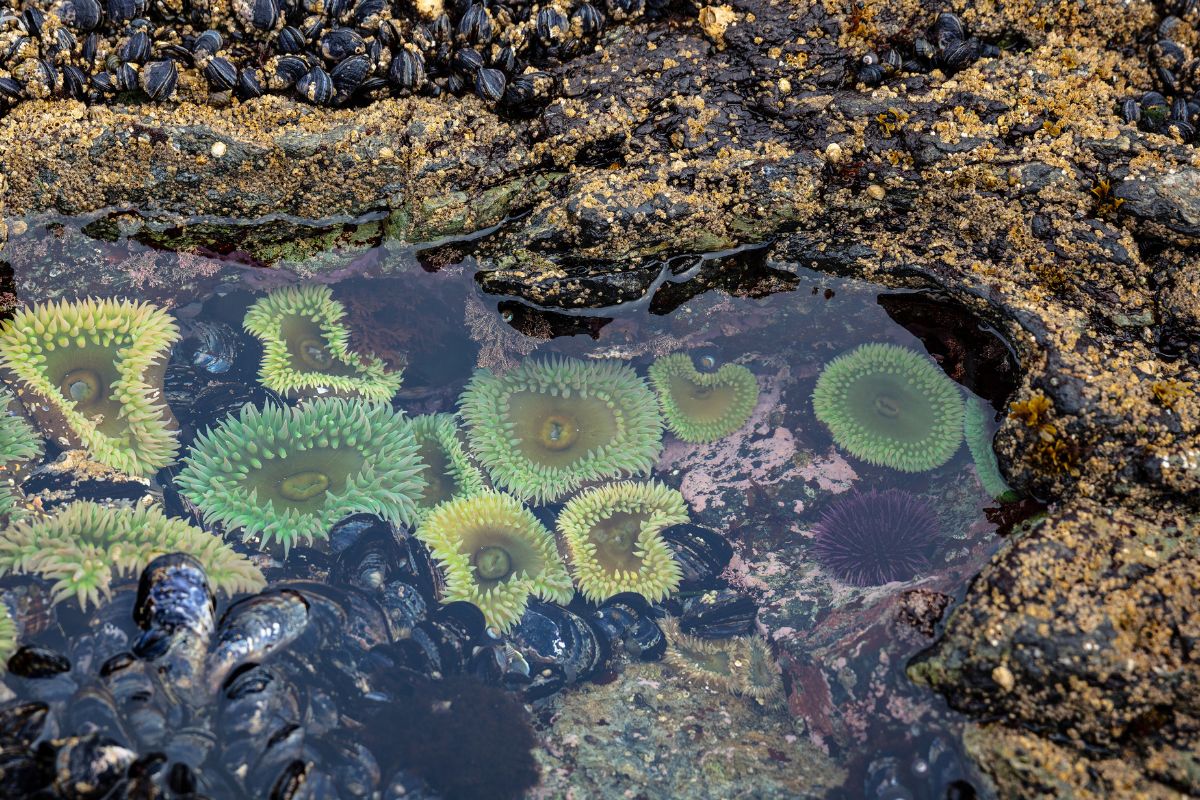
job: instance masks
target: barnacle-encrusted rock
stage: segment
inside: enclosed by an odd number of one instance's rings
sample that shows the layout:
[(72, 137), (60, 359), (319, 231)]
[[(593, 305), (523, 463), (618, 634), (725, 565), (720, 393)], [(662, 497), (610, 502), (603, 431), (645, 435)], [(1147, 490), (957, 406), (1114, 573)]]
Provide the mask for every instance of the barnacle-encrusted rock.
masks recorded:
[(179, 337), (173, 318), (146, 302), (90, 300), (52, 303), (21, 309), (0, 329), (0, 363), (16, 383), (17, 396), (48, 437), (68, 446), (87, 448), (98, 461), (134, 475), (149, 475), (173, 461), (177, 453), (176, 422), (162, 398), (162, 377), (171, 344)]
[(502, 376), (483, 369), (474, 375), (460, 399), (461, 415), (467, 424), (470, 447), (496, 484), (520, 498), (540, 503), (555, 500), (586, 482), (649, 473), (661, 449), (662, 425), (652, 392), (629, 366), (616, 362), (590, 363), (573, 359), (553, 358), (527, 361)]
[(180, 551), (199, 559), (213, 588), (231, 594), (264, 588), (265, 580), (253, 563), (216, 537), (181, 520), (166, 517), (155, 507), (130, 510), (109, 508), (81, 500), (44, 521), (14, 523), (0, 533), (0, 574), (34, 574), (52, 581), (55, 602), (74, 597), (82, 608), (108, 597), (113, 578), (136, 576), (155, 557)]
[(1192, 655), (1200, 636), (1200, 533), (1196, 519), (1171, 508), (1132, 513), (1080, 499), (1007, 545), (977, 579), (965, 604), (952, 612), (941, 641), (909, 667), (910, 676), (938, 688), (958, 708), (1010, 726), (1026, 727), (1039, 734), (1068, 729), (1080, 747), (1092, 747), (1119, 755), (1156, 780), (1189, 793), (1200, 791), (1196, 754), (1200, 745), (1200, 668)]
[(247, 404), (237, 416), (198, 436), (175, 481), (181, 492), (199, 507), (206, 521), (242, 530), (244, 538), (259, 537), (264, 548), (276, 541), (287, 550), (294, 544), (326, 538), (331, 525), (353, 513), (373, 513), (395, 524), (414, 524), (418, 515), (416, 503), (425, 485), (416, 442), (404, 418), (388, 406), (340, 398), (322, 398), (298, 407), (268, 406), (261, 410)]
[(345, 308), (333, 298), (328, 286), (317, 284), (279, 289), (257, 301), (247, 312), (244, 323), (246, 330), (263, 342), (264, 352), (259, 377), (265, 387), (286, 395), (321, 395), (330, 394), (360, 396), (369, 400), (388, 401), (403, 382), (401, 373), (387, 371), (381, 361), (348, 350), (350, 332), (343, 323)]
[(568, 554), (573, 578), (586, 599), (597, 602), (623, 592), (636, 592), (654, 603), (663, 600), (680, 585), (681, 570), (669, 547), (659, 534), (663, 529), (689, 521), (686, 502), (677, 490), (655, 482), (646, 483), (620, 482), (587, 490), (567, 502), (557, 520), (557, 526)]
[(429, 547), (431, 554), (441, 568), (446, 580), (443, 602), (468, 601), (481, 609), (489, 625), (504, 633), (520, 619), (531, 595), (562, 603), (569, 602), (574, 593), (570, 577), (557, 552), (553, 536), (528, 509), (513, 497), (489, 489), (476, 494), (451, 500), (440, 505), (427, 515), (417, 530), (416, 536)]

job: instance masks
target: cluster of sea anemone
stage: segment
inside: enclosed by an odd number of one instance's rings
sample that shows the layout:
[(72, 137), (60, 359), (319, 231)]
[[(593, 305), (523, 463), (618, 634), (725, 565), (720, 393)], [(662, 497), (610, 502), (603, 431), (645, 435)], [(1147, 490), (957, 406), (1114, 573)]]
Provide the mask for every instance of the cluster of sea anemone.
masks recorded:
[(230, 594), (261, 589), (266, 584), (261, 573), (249, 560), (212, 535), (178, 519), (166, 518), (158, 508), (118, 509), (79, 500), (45, 521), (17, 521), (0, 532), (0, 574), (34, 574), (53, 582), (51, 590), (55, 603), (74, 597), (82, 608), (108, 598), (113, 578), (138, 575), (149, 562), (161, 555), (180, 552), (193, 556), (203, 565), (213, 588)]
[(922, 472), (944, 465), (960, 447), (963, 428), (963, 401), (958, 388), (929, 358), (904, 347), (879, 343), (863, 345), (834, 359), (822, 370), (813, 393), (813, 408), (818, 419), (828, 427), (836, 443), (854, 456), (871, 464), (889, 467), (906, 472)]
[(178, 338), (178, 329), (170, 316), (152, 305), (127, 301), (91, 300), (40, 304), (20, 309), (0, 329), (0, 363), (13, 381), (18, 398), (48, 438), (72, 447), (85, 447), (97, 461), (132, 475), (149, 475), (176, 459), (176, 423), (162, 397), (162, 378), (171, 344)]
[(324, 539), (333, 524), (354, 513), (371, 513), (396, 524), (413, 525), (419, 516), (416, 501), (425, 486), (415, 438), (405, 419), (389, 406), (339, 398), (316, 399), (298, 407), (244, 407), (239, 415), (198, 436), (175, 482), (183, 494), (200, 509), (206, 522), (216, 522), (230, 529), (241, 529), (245, 538), (260, 537), (263, 548), (276, 541), (286, 550), (296, 543)]
[(264, 352), (259, 377), (263, 385), (284, 395), (303, 396), (331, 394), (383, 401), (391, 400), (402, 382), (401, 372), (389, 372), (380, 360), (353, 352), (349, 348), (350, 331), (344, 323), (346, 311), (342, 304), (332, 298), (332, 291), (325, 285), (312, 284), (279, 289), (256, 301), (247, 312), (244, 322), (245, 329), (263, 342)]
[[(713, 442), (741, 428), (748, 420), (757, 402), (759, 389), (754, 374), (742, 365), (727, 363), (716, 369), (699, 370), (687, 354), (677, 353), (656, 360), (648, 372), (668, 427), (677, 437), (688, 442)], [(701, 367), (709, 366), (710, 357), (701, 356)]]

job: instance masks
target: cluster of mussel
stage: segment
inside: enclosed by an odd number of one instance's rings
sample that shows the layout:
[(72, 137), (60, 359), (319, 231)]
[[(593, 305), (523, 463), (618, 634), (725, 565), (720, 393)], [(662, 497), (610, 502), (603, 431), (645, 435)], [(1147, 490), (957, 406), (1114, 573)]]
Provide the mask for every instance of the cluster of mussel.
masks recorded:
[(472, 92), (507, 114), (532, 114), (550, 99), (553, 81), (539, 69), (565, 61), (594, 47), (607, 22), (631, 20), (666, 5), (645, 0), (611, 0), (538, 5), (520, 0), (430, 0), (412, 5), (383, 0), (235, 0), (227, 6), (189, 0), (51, 0), (28, 3), (21, 13), (0, 10), (0, 113), (24, 99), (64, 97), (95, 103), (136, 99), (168, 100), (187, 85), (189, 95), (223, 103), (233, 95), (245, 101), (267, 93), (286, 94), (317, 105), (334, 106), (369, 102), (390, 95), (419, 93), (432, 96)]
[[(1160, 90), (1147, 91), (1138, 97), (1125, 98), (1121, 103), (1120, 114), (1125, 121), (1136, 125), (1144, 131), (1177, 136), (1187, 143), (1193, 140), (1200, 125), (1200, 59), (1193, 55), (1190, 47), (1175, 40), (1173, 36), (1195, 36), (1191, 31), (1179, 30), (1190, 24), (1174, 14), (1168, 14), (1158, 26), (1159, 39), (1150, 49), (1151, 60)], [(1191, 7), (1186, 4), (1177, 4), (1180, 10)]]
[(20, 697), (0, 707), (0, 795), (76, 798), (230, 797), (283, 798), (439, 797), (418, 774), (420, 766), (387, 758), (390, 723), (436, 683), (459, 675), (534, 702), (580, 681), (613, 675), (622, 658), (661, 659), (668, 645), (656, 620), (669, 612), (693, 636), (722, 638), (751, 632), (757, 605), (716, 578), (733, 555), (730, 545), (716, 532), (688, 524), (664, 532), (685, 575), (678, 594), (659, 607), (636, 595), (620, 595), (594, 606), (578, 597), (568, 606), (533, 601), (520, 621), (503, 637), (486, 627), (481, 611), (468, 603), (437, 604), (439, 575), (422, 544), (408, 533), (370, 515), (356, 515), (339, 522), (330, 533), (330, 552), (296, 552), (268, 589), (231, 604), (218, 620), (216, 602), (200, 563), (182, 553), (159, 557), (145, 569), (137, 586), (118, 590), (107, 604), (84, 621), (85, 633), (66, 637), (60, 651), (42, 642), (27, 644), (10, 659), (8, 682)]
[(980, 58), (992, 58), (1000, 56), (1000, 48), (968, 35), (962, 20), (952, 12), (941, 13), (925, 35), (915, 37), (911, 42), (895, 45), (878, 52), (870, 52), (862, 56), (857, 65), (856, 76), (857, 81), (871, 88), (881, 85), (885, 80), (903, 72), (921, 74), (929, 73), (936, 68), (951, 74), (961, 70)]

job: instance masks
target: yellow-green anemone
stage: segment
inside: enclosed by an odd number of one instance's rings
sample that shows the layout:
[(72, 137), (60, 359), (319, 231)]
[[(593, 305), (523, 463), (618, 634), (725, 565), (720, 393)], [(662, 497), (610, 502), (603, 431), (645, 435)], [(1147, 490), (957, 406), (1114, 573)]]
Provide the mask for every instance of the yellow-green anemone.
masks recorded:
[(466, 421), (470, 446), (495, 483), (522, 499), (540, 503), (550, 502), (589, 481), (649, 473), (661, 449), (662, 425), (652, 392), (630, 367), (613, 361), (592, 363), (557, 357), (539, 361), (528, 361), (500, 377), (482, 369), (473, 376), (460, 400), (462, 418)]
[(963, 402), (957, 386), (926, 356), (897, 345), (875, 343), (861, 346), (836, 358), (825, 366), (817, 381), (813, 394), (813, 406), (816, 417), (827, 426), (837, 444), (862, 461), (907, 472), (919, 472), (933, 469), (947, 462), (958, 449), (962, 440)]
[(262, 575), (249, 559), (231, 549), (217, 537), (177, 519), (169, 518), (156, 508), (113, 509), (90, 502), (73, 502), (53, 517), (39, 522), (16, 522), (0, 533), (0, 574), (34, 574), (54, 582), (52, 588), (54, 603), (74, 597), (83, 608), (109, 596), (113, 578), (138, 575), (150, 561), (161, 555), (178, 552), (189, 554), (201, 562), (214, 589), (228, 593), (256, 591), (266, 586)]
[(162, 397), (162, 380), (171, 344), (178, 339), (178, 329), (169, 314), (149, 304), (126, 301), (90, 300), (41, 304), (21, 309), (0, 328), (0, 363), (14, 378), (18, 398), (47, 437), (67, 447), (87, 449), (97, 461), (132, 475), (150, 475), (175, 460), (177, 452), (176, 423)]
[(6, 671), (7, 661), (16, 650), (19, 643), (18, 630), (7, 603), (0, 601), (0, 675)]
[(468, 601), (481, 609), (489, 625), (505, 633), (524, 613), (530, 595), (561, 603), (569, 602), (574, 593), (570, 577), (558, 554), (553, 536), (526, 507), (513, 497), (491, 490), (484, 490), (476, 494), (451, 500), (434, 508), (419, 526), (416, 535), (428, 548), (447, 580), (442, 602)]
[(404, 418), (389, 406), (341, 398), (323, 398), (296, 408), (271, 405), (261, 410), (248, 405), (214, 429), (198, 436), (175, 482), (183, 494), (200, 508), (206, 522), (217, 522), (229, 528), (242, 528), (245, 538), (260, 536), (263, 548), (277, 540), (287, 550), (294, 543), (326, 538), (331, 525), (354, 513), (372, 513), (394, 523), (412, 525), (417, 517), (417, 501), (425, 487), (417, 444)]
[(992, 445), (993, 431), (986, 404), (975, 398), (965, 400), (963, 429), (966, 442), (975, 464), (978, 478), (982, 487), (994, 499), (1004, 502), (1010, 502), (1017, 499), (1017, 495), (1007, 484), (1000, 471)]
[(329, 394), (344, 396), (356, 395), (369, 400), (390, 400), (401, 385), (402, 373), (388, 371), (380, 360), (351, 351), (348, 346), (350, 332), (343, 322), (346, 312), (341, 303), (333, 299), (331, 290), (324, 284), (281, 288), (255, 302), (246, 313), (244, 328), (263, 342), (264, 352), (259, 377), (265, 387), (290, 396), (311, 396)]
[(16, 518), (24, 514), (18, 502), (16, 485), (26, 465), (42, 454), (42, 440), (25, 419), (14, 411), (12, 395), (6, 391), (0, 391), (0, 521)]
[(556, 523), (568, 553), (572, 574), (581, 593), (590, 601), (599, 602), (621, 592), (635, 592), (654, 602), (660, 601), (679, 587), (682, 569), (659, 534), (665, 528), (689, 521), (687, 506), (680, 492), (658, 483), (621, 482), (587, 490), (566, 503)]
[(657, 359), (649, 368), (649, 376), (668, 426), (677, 437), (688, 442), (713, 442), (737, 430), (747, 422), (758, 400), (758, 386), (754, 374), (742, 365), (726, 363), (714, 372), (698, 372), (688, 354), (677, 353)]
[(483, 489), (483, 476), (467, 456), (460, 440), (453, 414), (435, 414), (415, 417), (410, 421), (410, 428), (415, 438), (423, 468), (421, 474), (427, 483), (417, 503), (421, 514), (425, 514), (440, 503), (477, 493)]
[(722, 639), (705, 639), (682, 633), (675, 618), (668, 617), (659, 622), (668, 643), (663, 661), (691, 680), (696, 681), (711, 688), (750, 698), (764, 704), (774, 703), (783, 697), (783, 689), (780, 671), (765, 640), (755, 635)]

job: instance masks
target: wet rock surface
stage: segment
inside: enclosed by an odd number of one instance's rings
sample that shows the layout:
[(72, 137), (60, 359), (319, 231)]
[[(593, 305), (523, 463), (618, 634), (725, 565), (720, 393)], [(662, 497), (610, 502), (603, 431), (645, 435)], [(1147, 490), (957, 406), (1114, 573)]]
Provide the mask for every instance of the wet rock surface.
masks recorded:
[[(475, 99), (391, 99), (357, 110), (320, 110), (273, 97), (225, 108), (194, 104), (90, 107), (70, 101), (21, 103), (0, 125), (0, 211), (15, 253), (29, 218), (43, 211), (99, 215), (122, 233), (162, 247), (169, 264), (138, 264), (137, 272), (100, 260), (86, 274), (119, 293), (139, 281), (199, 293), (219, 279), (189, 257), (210, 247), (214, 234), (186, 223), (198, 216), (255, 221), (279, 214), (325, 221), (283, 249), (259, 228), (241, 229), (243, 262), (335, 277), (370, 244), (418, 242), (485, 229), (523, 211), (477, 248), (481, 283), (541, 306), (603, 306), (649, 290), (668, 256), (768, 243), (759, 263), (776, 276), (804, 267), (938, 292), (994, 324), (1014, 346), (1023, 372), (997, 442), (1002, 466), (1011, 484), (1053, 502), (1048, 521), (1004, 548), (951, 617), (941, 643), (914, 669), (955, 704), (997, 723), (967, 742), (1005, 796), (1200, 792), (1196, 762), (1196, 515), (1200, 510), (1200, 165), (1191, 144), (1123, 122), (1120, 101), (1159, 87), (1147, 53), (1162, 12), (1150, 2), (951, 4), (826, 2), (805, 7), (749, 1), (608, 31), (600, 48), (553, 72), (561, 95), (533, 120), (500, 120)], [(860, 56), (925, 31), (944, 10), (959, 11), (969, 32), (1001, 47), (999, 57), (976, 60), (955, 73), (901, 74), (872, 89), (853, 85)], [(43, 292), (71, 276), (36, 272), (29, 278)], [(1171, 34), (1193, 44), (1200, 36), (1186, 17)], [(703, 288), (722, 284), (710, 269), (691, 278)]]

